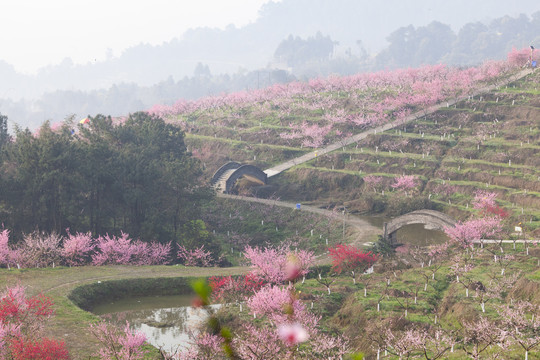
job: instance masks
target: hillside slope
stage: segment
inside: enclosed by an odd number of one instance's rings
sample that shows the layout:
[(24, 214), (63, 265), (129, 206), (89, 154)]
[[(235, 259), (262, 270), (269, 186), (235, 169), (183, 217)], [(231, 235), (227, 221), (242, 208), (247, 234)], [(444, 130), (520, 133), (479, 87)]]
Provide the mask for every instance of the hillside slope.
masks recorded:
[[(508, 224), (527, 223), (525, 231), (533, 236), (540, 225), (540, 161), (538, 72), (502, 87), (509, 70), (488, 62), (483, 67), (463, 70), (450, 69), (442, 66), (313, 81), (308, 84), (295, 83), (256, 92), (233, 94), (219, 98), (211, 98), (195, 103), (180, 102), (170, 108), (155, 108), (154, 112), (167, 116), (170, 121), (184, 127), (190, 151), (204, 163), (208, 177), (220, 166), (230, 160), (252, 164), (265, 169), (379, 125), (399, 121), (414, 113), (446, 100), (465, 99), (407, 124), (382, 133), (372, 134), (362, 140), (294, 167), (271, 179), (268, 186), (253, 189), (260, 196), (276, 195), (286, 200), (307, 202), (326, 207), (345, 206), (352, 212), (371, 214), (381, 212), (394, 216), (420, 208), (438, 209), (462, 220), (473, 210), (469, 206), (476, 190), (481, 189), (497, 193), (499, 204), (512, 214)], [(392, 190), (397, 177), (411, 174), (418, 181), (415, 190), (406, 194)], [(471, 96), (475, 90), (489, 83), (499, 87), (484, 96)], [(239, 192), (248, 193), (253, 190), (238, 188)], [(378, 181), (375, 187), (365, 179)]]

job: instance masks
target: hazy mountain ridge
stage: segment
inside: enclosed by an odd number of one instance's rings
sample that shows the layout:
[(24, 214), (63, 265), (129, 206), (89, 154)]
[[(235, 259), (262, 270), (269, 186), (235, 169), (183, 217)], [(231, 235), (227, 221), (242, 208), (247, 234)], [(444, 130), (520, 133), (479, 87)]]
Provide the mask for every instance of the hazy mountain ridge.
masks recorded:
[[(276, 49), (291, 35), (305, 39), (315, 36), (318, 32), (335, 42), (332, 57), (324, 61), (306, 60), (297, 67), (287, 67), (298, 80), (333, 74), (345, 74), (391, 68), (415, 66), (426, 63), (475, 64), (489, 58), (503, 58), (512, 46), (523, 47), (534, 42), (534, 37), (540, 31), (540, 13), (532, 14), (540, 9), (540, 4), (528, 0), (513, 4), (498, 0), (487, 3), (459, 1), (452, 2), (417, 0), (414, 7), (402, 1), (394, 0), (378, 3), (348, 0), (333, 2), (326, 0), (285, 0), (279, 3), (268, 3), (262, 7), (257, 21), (240, 28), (230, 25), (225, 30), (206, 28), (191, 29), (180, 36), (160, 45), (141, 44), (126, 50), (118, 57), (81, 65), (74, 64), (69, 58), (61, 63), (43, 68), (35, 75), (18, 74), (10, 64), (0, 61), (0, 111), (16, 122), (25, 126), (35, 127), (44, 120), (58, 121), (73, 113), (83, 116), (100, 112), (113, 115), (124, 115), (129, 112), (145, 109), (156, 103), (170, 103), (179, 98), (193, 99), (202, 96), (265, 86), (274, 82), (264, 73), (262, 82), (260, 71), (269, 67), (287, 68), (284, 64), (274, 57)], [(201, 78), (193, 75), (198, 63), (207, 64), (211, 75), (230, 74)], [(446, 34), (442, 42), (440, 34)]]

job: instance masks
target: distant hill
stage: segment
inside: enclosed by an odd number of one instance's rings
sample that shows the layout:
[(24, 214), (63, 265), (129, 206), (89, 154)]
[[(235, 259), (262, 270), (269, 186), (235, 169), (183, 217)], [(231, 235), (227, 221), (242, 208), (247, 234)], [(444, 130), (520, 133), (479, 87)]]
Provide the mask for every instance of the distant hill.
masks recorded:
[[(26, 88), (23, 95), (16, 83), (0, 84), (0, 94), (14, 87), (8, 95), (13, 96), (13, 92), (29, 97), (39, 96), (42, 92), (58, 89), (70, 89), (87, 90), (107, 87), (122, 82), (132, 82), (142, 86), (152, 85), (171, 76), (176, 80), (192, 75), (198, 62), (209, 64), (212, 74), (235, 73), (242, 69), (251, 70), (264, 67), (269, 63), (279, 43), (290, 35), (306, 38), (320, 32), (338, 43), (337, 52), (342, 54), (349, 49), (354, 53), (360, 53), (359, 45), (373, 56), (388, 46), (387, 37), (397, 29), (411, 25), (417, 28), (435, 21), (447, 24), (456, 34), (466, 23), (487, 22), (508, 15), (516, 18), (519, 14), (531, 15), (540, 9), (540, 3), (532, 0), (523, 0), (516, 2), (497, 0), (486, 2), (458, 0), (450, 2), (439, 0), (417, 0), (413, 1), (391, 0), (380, 2), (349, 0), (284, 0), (277, 3), (268, 3), (262, 7), (257, 21), (240, 28), (230, 26), (223, 30), (207, 28), (192, 29), (161, 45), (140, 44), (125, 51), (120, 57), (85, 65), (74, 65), (69, 58), (57, 65), (44, 68), (34, 77), (17, 76), (16, 80), (35, 84), (32, 88)], [(0, 63), (0, 73), (3, 79), (13, 79), (14, 71), (6, 64)]]
[[(362, 72), (441, 63), (460, 65), (473, 65), (488, 59), (502, 59), (514, 47), (521, 48), (540, 42), (540, 3), (530, 0), (515, 2), (496, 0), (488, 2), (425, 0), (412, 1), (392, 0), (381, 2), (350, 0), (284, 0), (277, 3), (269, 3), (262, 7), (257, 21), (240, 28), (231, 25), (224, 29), (199, 28), (190, 30), (160, 45), (140, 44), (128, 49), (118, 57), (78, 66), (69, 59), (42, 69), (34, 76), (19, 75), (10, 64), (0, 61), (0, 111), (18, 124), (35, 128), (45, 120), (59, 121), (72, 113), (82, 117), (99, 113), (115, 116), (146, 109), (156, 103), (169, 103), (178, 98), (194, 99), (203, 96), (256, 88), (293, 79), (307, 79), (335, 74), (347, 75)], [(310, 39), (316, 39), (318, 35), (332, 43), (327, 57), (311, 56), (304, 46), (318, 46), (317, 42), (309, 44)], [(285, 71), (287, 75), (279, 78), (267, 75), (273, 71)], [(283, 49), (290, 44), (286, 52), (277, 52), (278, 48)]]

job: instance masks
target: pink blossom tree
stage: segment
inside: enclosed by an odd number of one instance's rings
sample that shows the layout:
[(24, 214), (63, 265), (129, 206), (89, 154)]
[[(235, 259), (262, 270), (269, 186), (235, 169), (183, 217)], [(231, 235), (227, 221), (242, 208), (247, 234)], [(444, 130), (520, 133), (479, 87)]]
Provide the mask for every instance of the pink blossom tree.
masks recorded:
[(165, 243), (153, 242), (148, 245), (148, 265), (161, 265), (170, 264), (171, 260), (172, 247), (171, 242)]
[(178, 255), (177, 253), (178, 258), (183, 260), (186, 266), (190, 266), (209, 267), (214, 265), (214, 260), (211, 252), (204, 249), (204, 244), (200, 248), (196, 248), (191, 250), (186, 249), (184, 246), (179, 246)]
[[(218, 335), (207, 333), (209, 332), (203, 332), (196, 336), (195, 336), (190, 347), (180, 352), (177, 356), (177, 360), (204, 360), (211, 359), (222, 360), (231, 359), (223, 350), (223, 338)], [(173, 360), (173, 357), (169, 358)]]
[(433, 360), (442, 358), (448, 351), (452, 349), (452, 345), (456, 342), (450, 335), (440, 329), (416, 329), (418, 328), (409, 329), (400, 333), (395, 332), (388, 328), (385, 335), (385, 349), (391, 353), (401, 357), (406, 357), (413, 356), (416, 358), (423, 358)]
[(86, 264), (90, 258), (90, 256), (93, 251), (95, 247), (92, 237), (90, 233), (76, 233), (74, 234), (68, 234), (68, 237), (64, 239), (63, 246), (60, 252), (63, 258), (64, 262), (70, 266), (80, 266)]
[(92, 264), (98, 266), (109, 264), (124, 265), (130, 264), (131, 259), (134, 254), (133, 248), (128, 234), (122, 232), (119, 238), (107, 235), (99, 237), (96, 242), (96, 252), (92, 256)]
[(370, 175), (363, 177), (364, 182), (366, 185), (367, 186), (373, 188), (374, 192), (378, 192), (376, 191), (381, 188), (383, 180), (383, 178), (379, 176)]
[(90, 331), (98, 340), (101, 345), (99, 352), (100, 359), (105, 360), (109, 360), (113, 359), (120, 360), (142, 360), (147, 352), (147, 351), (142, 348), (146, 340), (146, 336), (141, 332), (134, 332), (130, 327), (128, 321), (122, 331), (115, 326), (102, 321), (96, 324), (92, 324), (90, 327)]
[(498, 355), (495, 349), (499, 349), (499, 354), (508, 348), (511, 339), (508, 333), (502, 329), (494, 322), (485, 317), (481, 317), (477, 320), (467, 321), (463, 321), (463, 350), (471, 359), (480, 359), (482, 353), (488, 349), (492, 349), (490, 356), (496, 359)]
[[(298, 323), (306, 327), (311, 328), (317, 324), (318, 318), (308, 312), (303, 303), (296, 298), (291, 288), (285, 288), (275, 285), (264, 287), (247, 300), (247, 304), (253, 314), (259, 317), (265, 316), (276, 323), (280, 324), (285, 323)], [(289, 307), (287, 311), (287, 306)]]
[(413, 189), (418, 186), (416, 177), (413, 175), (403, 175), (396, 178), (394, 184), (390, 185), (396, 190), (405, 192), (405, 194)]
[(134, 240), (130, 239), (128, 234), (122, 232), (120, 237), (110, 236), (108, 235), (99, 237), (96, 242), (95, 251), (92, 255), (92, 264), (96, 266), (107, 265), (155, 265), (168, 263), (170, 260), (171, 247), (170, 243), (166, 244), (161, 244), (156, 242), (146, 243), (139, 240)]
[[(519, 49), (512, 48), (512, 51), (507, 55), (509, 64), (518, 67), (522, 67), (526, 65), (530, 60), (534, 60), (538, 59), (539, 52), (537, 48), (532, 51), (528, 48)], [(532, 54), (532, 59), (530, 58)]]
[(489, 282), (485, 285), (481, 283), (477, 282), (476, 285), (474, 297), (478, 303), (479, 301), (482, 313), (486, 313), (486, 303), (492, 300), (502, 300), (507, 293), (513, 288), (517, 281), (519, 277), (519, 271), (509, 276), (502, 274), (500, 276), (495, 273), (490, 276), (491, 278)]
[(474, 242), (482, 239), (491, 237), (501, 232), (502, 228), (501, 219), (498, 217), (484, 217), (486, 218), (473, 219), (463, 222), (458, 222), (454, 227), (445, 227), (444, 230), (451, 240), (453, 242), (464, 248), (471, 247)]
[(484, 190), (477, 190), (475, 193), (474, 199), (472, 203), (474, 208), (477, 209), (485, 211), (486, 210), (490, 208), (495, 208), (496, 204), (495, 200), (497, 196), (497, 193), (493, 192), (489, 192)]
[(515, 342), (520, 345), (525, 352), (525, 360), (528, 360), (529, 351), (540, 345), (540, 309), (538, 305), (525, 301), (518, 301), (511, 304), (507, 303), (500, 306), (498, 311), (502, 320), (503, 326), (512, 337)]
[(280, 284), (286, 281), (295, 281), (299, 276), (304, 276), (309, 272), (309, 268), (313, 262), (314, 258), (312, 251), (300, 250), (290, 251), (287, 245), (283, 245), (276, 248), (268, 248), (260, 249), (247, 246), (244, 251), (244, 255), (248, 261), (249, 265), (254, 267), (254, 272), (264, 281), (271, 284)]
[(385, 336), (385, 350), (392, 354), (397, 355), (401, 359), (404, 357), (408, 359), (414, 355), (414, 354), (419, 352), (421, 344), (425, 338), (425, 334), (417, 332), (414, 330), (410, 330), (406, 331), (401, 334), (394, 333), (390, 328), (387, 328)]
[(9, 244), (9, 230), (3, 229), (0, 233), (0, 267), (3, 266), (9, 267), (15, 265), (19, 259), (19, 255), (18, 251), (11, 248)]
[(61, 250), (60, 245), (62, 238), (56, 233), (47, 234), (38, 232), (34, 232), (24, 236), (22, 244), (17, 251), (19, 256), (18, 263), (24, 267), (42, 267), (53, 266), (59, 263), (61, 256), (60, 252)]

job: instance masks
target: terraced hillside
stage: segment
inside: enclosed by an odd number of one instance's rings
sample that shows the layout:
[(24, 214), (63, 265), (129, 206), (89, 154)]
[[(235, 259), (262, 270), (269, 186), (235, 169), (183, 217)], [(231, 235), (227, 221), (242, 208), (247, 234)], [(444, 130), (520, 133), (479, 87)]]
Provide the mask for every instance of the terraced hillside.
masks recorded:
[[(295, 84), (252, 93), (236, 94), (195, 104), (182, 103), (174, 108), (157, 111), (185, 129), (190, 150), (204, 163), (209, 177), (220, 166), (230, 160), (252, 164), (264, 169), (378, 125), (397, 121), (438, 103), (466, 97), (456, 103), (398, 128), (369, 136), (365, 139), (295, 167), (271, 179), (268, 186), (242, 190), (240, 180), (238, 192), (256, 191), (257, 196), (277, 195), (283, 199), (306, 202), (327, 207), (346, 206), (350, 212), (369, 213), (384, 212), (390, 216), (421, 208), (435, 208), (458, 218), (465, 218), (472, 209), (470, 204), (476, 190), (482, 189), (497, 193), (498, 203), (512, 214), (508, 224), (526, 223), (526, 234), (536, 237), (540, 222), (540, 157), (538, 72), (501, 87), (516, 70), (507, 64), (489, 64), (475, 69), (459, 70), (437, 67), (333, 79), (305, 84)], [(396, 178), (403, 175), (415, 175), (418, 186), (406, 195), (391, 188)], [(500, 85), (497, 89), (481, 96), (466, 96), (485, 84)], [(376, 187), (369, 183), (374, 177), (377, 181)]]
[[(402, 128), (371, 136), (353, 146), (344, 147), (342, 151), (326, 155), (286, 173), (279, 180), (276, 190), (283, 197), (303, 195), (305, 200), (316, 200), (326, 202), (340, 200), (352, 210), (371, 212), (384, 208), (389, 211), (388, 204), (394, 198), (389, 192), (395, 177), (402, 175), (413, 175), (422, 181), (415, 193), (417, 206), (435, 207), (459, 218), (463, 218), (471, 210), (469, 206), (476, 190), (483, 189), (497, 193), (500, 205), (511, 211), (515, 222), (527, 223), (528, 230), (535, 231), (540, 225), (540, 139), (539, 135), (540, 117), (539, 98), (537, 89), (539, 78), (538, 73), (482, 97), (460, 102), (454, 107), (446, 108)], [(362, 180), (370, 175), (382, 178), (377, 192)]]

